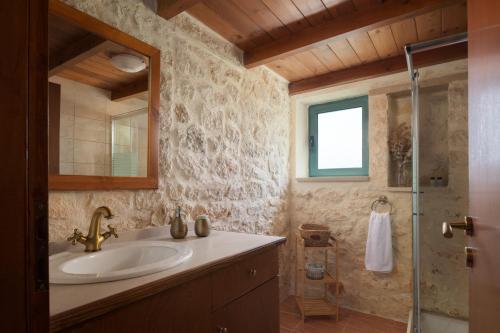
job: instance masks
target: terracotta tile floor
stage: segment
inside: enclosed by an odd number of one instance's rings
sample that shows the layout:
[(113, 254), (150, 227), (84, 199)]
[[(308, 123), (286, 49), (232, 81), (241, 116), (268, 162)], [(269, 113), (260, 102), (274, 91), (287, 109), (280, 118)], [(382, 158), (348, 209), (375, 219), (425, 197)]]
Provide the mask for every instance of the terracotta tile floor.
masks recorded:
[(334, 317), (307, 317), (305, 323), (302, 322), (294, 297), (290, 297), (281, 304), (281, 333), (406, 333), (406, 324), (390, 320), (345, 309), (341, 309), (340, 314), (340, 320), (337, 322)]

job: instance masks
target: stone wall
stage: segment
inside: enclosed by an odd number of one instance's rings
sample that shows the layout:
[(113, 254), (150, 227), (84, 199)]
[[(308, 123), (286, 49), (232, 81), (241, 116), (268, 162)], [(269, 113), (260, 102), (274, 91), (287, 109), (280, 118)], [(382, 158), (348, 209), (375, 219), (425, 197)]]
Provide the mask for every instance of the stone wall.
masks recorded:
[[(290, 215), (292, 230), (296, 230), (301, 223), (316, 223), (328, 225), (340, 243), (340, 279), (345, 287), (341, 300), (341, 306), (406, 322), (411, 304), (411, 282), (412, 278), (411, 261), (411, 194), (407, 192), (393, 192), (387, 190), (388, 166), (388, 120), (389, 100), (386, 94), (369, 96), (369, 165), (370, 180), (365, 182), (300, 182), (296, 180), (291, 180), (291, 192)], [(385, 274), (369, 272), (364, 269), (365, 246), (371, 202), (381, 195), (386, 195), (393, 205), (392, 224), (395, 267), (393, 273)], [(293, 162), (291, 174), (294, 175)], [(302, 125), (293, 123), (295, 127)]]
[[(327, 224), (340, 242), (340, 279), (345, 287), (340, 303), (345, 307), (406, 322), (412, 303), (412, 263), (411, 194), (408, 188), (388, 188), (389, 172), (388, 133), (394, 127), (389, 118), (397, 117), (397, 123), (410, 122), (411, 102), (408, 90), (395, 93), (382, 93), (369, 96), (369, 130), (370, 174), (369, 181), (355, 182), (309, 182), (302, 179), (291, 179), (290, 215), (292, 232), (303, 222)], [(421, 220), (421, 297), (423, 309), (457, 317), (467, 317), (468, 309), (467, 275), (463, 263), (463, 247), (466, 241), (459, 231), (453, 238), (445, 240), (441, 234), (441, 222), (462, 219), (468, 208), (467, 127), (467, 81), (461, 80), (443, 84), (439, 87), (423, 89), (421, 98), (422, 112), (421, 135), (424, 139), (421, 146), (421, 165), (424, 215)], [(386, 195), (393, 206), (392, 225), (395, 268), (391, 274), (369, 273), (364, 266), (365, 246), (371, 202), (381, 195)], [(447, 187), (429, 187), (429, 176), (444, 176)], [(292, 149), (290, 174), (295, 175), (296, 158), (305, 158), (294, 153)], [(297, 133), (295, 126), (305, 126), (297, 121), (297, 111), (292, 116), (292, 132)], [(297, 145), (295, 136), (292, 136), (292, 146)], [(291, 284), (293, 293), (295, 284), (293, 274)], [(295, 254), (292, 250), (291, 258), (295, 259)]]
[[(49, 224), (51, 241), (62, 240), (70, 234), (74, 228), (86, 229), (94, 209), (102, 205), (109, 206), (116, 216), (113, 222), (120, 230), (143, 228), (165, 224), (177, 205), (182, 206), (189, 220), (202, 213), (209, 213), (216, 229), (279, 235), (287, 235), (288, 229), (287, 201), (289, 146), (289, 101), (287, 83), (265, 67), (247, 71), (241, 64), (242, 52), (185, 13), (170, 21), (164, 20), (139, 1), (133, 0), (109, 1), (87, 0), (67, 0), (65, 2), (161, 50), (160, 135), (160, 178), (158, 190), (138, 191), (117, 191), (49, 192)], [(281, 268), (282, 284), (287, 282), (286, 266)], [(282, 291), (287, 292), (288, 288), (283, 286)]]
[[(407, 191), (392, 191), (387, 188), (389, 155), (387, 145), (389, 100), (386, 94), (370, 95), (370, 180), (365, 182), (340, 182), (322, 183), (298, 182), (293, 176), (295, 155), (295, 137), (289, 137), (297, 125), (295, 114), (291, 114), (286, 82), (265, 68), (246, 70), (241, 66), (242, 52), (187, 15), (182, 14), (170, 21), (163, 20), (137, 0), (108, 1), (90, 0), (64, 0), (70, 4), (156, 47), (161, 50), (160, 143), (160, 189), (153, 191), (121, 191), (51, 192), (49, 202), (51, 240), (62, 240), (76, 227), (85, 230), (94, 209), (101, 205), (108, 205), (117, 216), (114, 223), (122, 230), (164, 225), (176, 206), (181, 204), (191, 221), (197, 214), (209, 212), (217, 229), (287, 236), (303, 222), (328, 224), (341, 244), (340, 268), (344, 289), (342, 306), (404, 321), (411, 306), (411, 194)], [(392, 217), (395, 270), (389, 274), (368, 273), (364, 268), (364, 253), (371, 202), (381, 195), (387, 195), (394, 208)], [(291, 240), (281, 251), (280, 266), (282, 296), (293, 292), (295, 256)], [(450, 85), (450, 95), (457, 92), (457, 98), (449, 98), (450, 108), (465, 108), (460, 82)], [(453, 160), (464, 162), (458, 157), (465, 152), (458, 145), (450, 149), (450, 190), (453, 186)], [(436, 274), (424, 280), (433, 285), (441, 284), (451, 271), (451, 267), (442, 275)], [(433, 296), (450, 300), (453, 290), (441, 290)], [(452, 132), (457, 143), (463, 139), (463, 130)], [(458, 167), (455, 174), (464, 176), (463, 168)], [(461, 115), (455, 124), (464, 127)]]

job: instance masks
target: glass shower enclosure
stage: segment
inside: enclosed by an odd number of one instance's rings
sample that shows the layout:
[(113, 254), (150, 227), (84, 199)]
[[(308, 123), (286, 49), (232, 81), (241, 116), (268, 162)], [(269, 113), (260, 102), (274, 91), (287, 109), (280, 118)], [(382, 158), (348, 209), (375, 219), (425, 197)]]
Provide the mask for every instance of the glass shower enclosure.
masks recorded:
[(414, 66), (413, 54), (467, 41), (467, 34), (461, 34), (430, 41), (407, 45), (405, 49), (409, 76), (411, 81), (412, 115), (412, 215), (413, 287), (413, 307), (410, 325), (414, 333), (468, 333), (468, 279), (464, 261), (465, 237), (456, 231), (453, 238), (444, 238), (442, 232), (442, 222), (447, 221), (454, 221), (464, 217), (468, 210), (467, 91), (467, 80), (452, 81), (436, 86), (423, 89), (419, 86), (419, 72)]

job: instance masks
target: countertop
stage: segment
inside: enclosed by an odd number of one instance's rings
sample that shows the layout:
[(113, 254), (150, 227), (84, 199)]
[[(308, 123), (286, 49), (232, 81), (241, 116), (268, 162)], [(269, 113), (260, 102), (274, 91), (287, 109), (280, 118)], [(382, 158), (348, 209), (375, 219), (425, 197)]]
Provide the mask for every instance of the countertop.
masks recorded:
[[(281, 237), (219, 231), (212, 230), (209, 236), (204, 238), (199, 238), (194, 235), (192, 225), (190, 225), (188, 236), (182, 240), (173, 240), (169, 233), (169, 227), (159, 227), (127, 232), (120, 234), (120, 238), (103, 244), (103, 248), (110, 244), (124, 241), (143, 240), (167, 241), (181, 243), (192, 248), (193, 254), (189, 260), (173, 268), (153, 274), (130, 279), (110, 282), (78, 285), (64, 285), (50, 284), (50, 316), (53, 317), (75, 309), (145, 285), (157, 283), (167, 279), (171, 280), (186, 273), (195, 271), (199, 268), (210, 266), (233, 257), (275, 244), (283, 243), (287, 238)], [(51, 244), (51, 252), (55, 253), (63, 251), (83, 251), (83, 246), (68, 247), (67, 243)]]

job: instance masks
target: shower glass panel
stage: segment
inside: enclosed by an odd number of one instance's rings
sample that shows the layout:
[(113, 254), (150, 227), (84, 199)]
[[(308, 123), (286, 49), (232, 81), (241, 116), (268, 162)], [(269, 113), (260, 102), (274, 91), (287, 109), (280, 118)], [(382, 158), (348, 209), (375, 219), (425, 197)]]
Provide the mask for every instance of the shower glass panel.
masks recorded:
[(417, 53), (461, 43), (467, 42), (467, 32), (432, 40), (406, 45), (405, 51), (412, 94), (412, 194), (413, 216), (412, 220), (413, 246), (413, 313), (411, 325), (414, 333), (468, 333), (468, 275), (465, 268), (464, 247), (466, 243), (465, 237), (456, 232), (453, 238), (443, 238), (441, 226), (443, 222), (463, 218), (468, 210), (468, 165), (467, 78), (455, 79), (424, 89), (420, 89), (418, 68), (414, 66), (413, 55)]
[(421, 333), (466, 333), (468, 312), (468, 274), (465, 267), (464, 252), (466, 241), (463, 232), (455, 230), (453, 238), (445, 238), (442, 234), (442, 222), (461, 221), (468, 211), (468, 185), (467, 80), (463, 79), (450, 82), (446, 84), (419, 90), (419, 154), (418, 179), (420, 215), (419, 220), (419, 248), (420, 258), (419, 281), (421, 325)]

